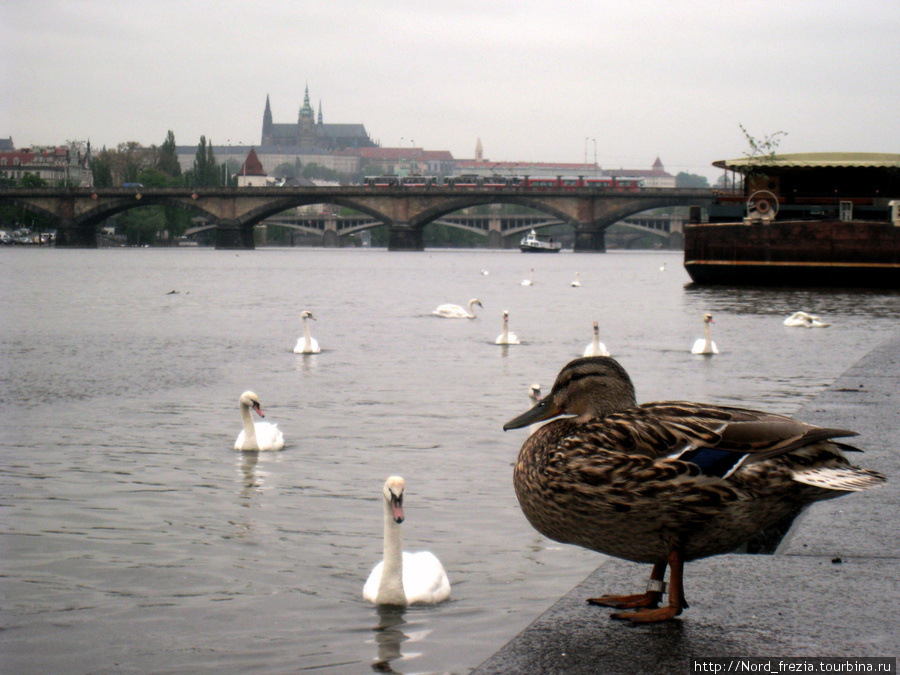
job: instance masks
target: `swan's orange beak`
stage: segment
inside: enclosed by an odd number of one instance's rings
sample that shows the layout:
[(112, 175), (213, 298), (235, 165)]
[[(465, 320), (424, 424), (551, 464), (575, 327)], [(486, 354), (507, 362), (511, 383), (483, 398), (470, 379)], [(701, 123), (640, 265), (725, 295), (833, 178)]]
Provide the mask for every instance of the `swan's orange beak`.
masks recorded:
[(392, 494), (391, 499), (392, 516), (395, 522), (399, 524), (404, 521), (404, 514), (402, 504), (402, 494), (399, 498)]
[(265, 416), (261, 409), (260, 405), (258, 403), (254, 403), (252, 406), (255, 412), (262, 418), (266, 417)]

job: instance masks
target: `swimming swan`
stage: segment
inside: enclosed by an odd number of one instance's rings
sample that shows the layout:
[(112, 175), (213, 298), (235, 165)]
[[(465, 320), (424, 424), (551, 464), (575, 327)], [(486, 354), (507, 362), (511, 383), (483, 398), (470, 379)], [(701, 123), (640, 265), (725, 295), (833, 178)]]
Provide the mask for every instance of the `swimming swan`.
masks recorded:
[(806, 327), (810, 328), (817, 327), (828, 327), (830, 324), (820, 321), (818, 316), (809, 314), (803, 311), (798, 311), (791, 315), (791, 316), (784, 320), (783, 325), (790, 327)]
[(294, 349), (294, 353), (302, 353), (307, 354), (320, 353), (320, 349), (318, 343), (311, 335), (307, 323), (307, 319), (316, 320), (311, 311), (304, 311), (301, 313), (303, 337), (299, 338)]
[(375, 604), (403, 606), (417, 603), (434, 604), (450, 598), (450, 584), (443, 566), (435, 555), (427, 551), (412, 553), (403, 551), (400, 525), (404, 519), (403, 507), (404, 479), (397, 476), (390, 476), (383, 486), (384, 508), (384, 545), (383, 560), (374, 567), (364, 586), (363, 593), (364, 599)]
[(250, 414), (251, 406), (260, 417), (264, 417), (258, 396), (253, 391), (246, 391), (241, 396), (239, 401), (242, 420), (244, 427), (236, 439), (234, 449), (244, 451), (257, 451), (280, 450), (284, 447), (283, 434), (275, 424), (264, 422), (254, 422)]
[(495, 344), (502, 345), (507, 345), (520, 344), (519, 340), (516, 335), (508, 330), (508, 310), (503, 310), (503, 319), (502, 332), (496, 339)]
[(447, 304), (443, 304), (437, 307), (432, 313), (433, 315), (444, 318), (465, 318), (472, 319), (476, 318), (474, 310), (474, 305), (483, 308), (482, 303), (477, 298), (473, 298), (467, 303), (468, 311), (459, 305)]
[(599, 341), (599, 334), (598, 321), (593, 321), (593, 340), (584, 350), (583, 356), (587, 357), (590, 356), (610, 356), (604, 343)]
[(525, 286), (532, 286), (533, 284), (534, 269), (532, 267), (531, 269), (529, 278), (522, 281), (520, 285)]
[(576, 272), (575, 275), (575, 280), (572, 281), (571, 284), (572, 287), (580, 287), (581, 285), (580, 280), (580, 276), (578, 272)]
[(694, 344), (691, 351), (692, 354), (701, 354), (705, 355), (720, 354), (715, 342), (710, 339), (710, 324), (715, 323), (711, 314), (707, 313), (703, 317), (705, 334), (704, 338), (697, 339)]

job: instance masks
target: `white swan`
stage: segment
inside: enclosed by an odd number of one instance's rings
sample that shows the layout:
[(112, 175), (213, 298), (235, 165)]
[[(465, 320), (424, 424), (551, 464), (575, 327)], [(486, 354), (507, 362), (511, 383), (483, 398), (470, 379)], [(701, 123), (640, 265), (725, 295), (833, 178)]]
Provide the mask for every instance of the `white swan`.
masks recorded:
[(532, 286), (533, 284), (534, 269), (532, 267), (531, 269), (529, 278), (522, 281), (520, 285), (525, 286)]
[(364, 586), (363, 598), (375, 604), (403, 606), (416, 603), (432, 604), (442, 602), (450, 597), (450, 584), (443, 566), (435, 555), (427, 551), (415, 553), (404, 552), (402, 546), (401, 524), (404, 519), (403, 508), (404, 480), (396, 475), (388, 478), (383, 487), (384, 507), (384, 541), (383, 560), (374, 567)]
[(803, 311), (798, 311), (791, 315), (791, 316), (784, 320), (783, 325), (790, 327), (806, 327), (810, 328), (819, 327), (826, 327), (831, 324), (820, 321), (818, 316), (807, 313)]
[(580, 287), (581, 285), (580, 280), (580, 276), (578, 272), (576, 272), (575, 275), (575, 280), (572, 281), (571, 284), (572, 287)]
[(476, 298), (472, 298), (467, 305), (468, 311), (459, 305), (447, 304), (443, 304), (437, 307), (432, 313), (433, 315), (444, 318), (465, 318), (472, 319), (476, 318), (474, 307), (477, 306), (483, 308), (482, 303)]
[(720, 354), (715, 342), (711, 341), (710, 332), (710, 324), (714, 322), (711, 314), (707, 313), (703, 317), (705, 334), (704, 338), (697, 339), (694, 344), (691, 351), (692, 354), (701, 354), (705, 355)]
[(490, 274), (489, 270), (488, 270), (484, 268), (481, 270), (481, 274), (486, 276)]
[(666, 270), (666, 266), (667, 264), (665, 261), (659, 269), (660, 272), (664, 272)]
[(520, 344), (519, 340), (516, 335), (508, 330), (508, 310), (503, 310), (503, 319), (502, 332), (496, 339), (495, 344), (502, 345), (507, 345)]
[(258, 396), (253, 391), (246, 391), (240, 396), (239, 403), (243, 425), (243, 429), (238, 436), (235, 443), (234, 449), (244, 451), (257, 451), (280, 450), (284, 447), (283, 434), (275, 424), (264, 422), (254, 423), (250, 414), (251, 406), (260, 417), (264, 417)]
[(311, 335), (307, 323), (307, 319), (316, 320), (312, 312), (304, 310), (301, 315), (303, 335), (297, 342), (293, 351), (297, 353), (309, 354), (320, 353), (320, 349), (318, 343)]
[(593, 321), (593, 339), (591, 343), (587, 345), (582, 356), (588, 357), (593, 356), (610, 356), (604, 343), (599, 341), (599, 334), (598, 321)]

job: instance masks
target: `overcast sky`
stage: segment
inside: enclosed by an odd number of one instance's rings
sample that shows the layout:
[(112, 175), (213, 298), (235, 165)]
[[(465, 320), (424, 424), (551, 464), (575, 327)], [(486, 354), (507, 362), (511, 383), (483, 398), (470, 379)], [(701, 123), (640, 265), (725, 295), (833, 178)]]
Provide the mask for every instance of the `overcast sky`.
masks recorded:
[(0, 137), (12, 136), (15, 146), (63, 144), (66, 140), (90, 140), (94, 148), (130, 141), (160, 145), (171, 129), (179, 145), (196, 145), (202, 134), (217, 144), (259, 144), (265, 98), (269, 94), (275, 123), (295, 122), (307, 83), (315, 110), (321, 101), (325, 123), (363, 123), (372, 139), (389, 148), (400, 144), (450, 152), (457, 158), (471, 158), (480, 137), (486, 158), (496, 161), (580, 162), (596, 158), (603, 168), (649, 168), (658, 155), (668, 170), (715, 175), (711, 161), (741, 156), (748, 149), (739, 124), (757, 139), (784, 130), (780, 152), (847, 151), (900, 153), (900, 3), (896, 0), (743, 0), (694, 1), (688, 0), (521, 0), (297, 0), (280, 2), (245, 0), (0, 0)]

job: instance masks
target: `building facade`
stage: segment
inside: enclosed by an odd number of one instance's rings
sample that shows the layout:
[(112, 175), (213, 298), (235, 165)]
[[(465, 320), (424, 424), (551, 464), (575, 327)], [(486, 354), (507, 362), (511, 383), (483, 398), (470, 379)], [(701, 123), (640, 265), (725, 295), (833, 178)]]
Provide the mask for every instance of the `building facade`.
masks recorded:
[(0, 144), (0, 176), (19, 182), (27, 175), (33, 175), (45, 181), (49, 186), (56, 187), (72, 186), (79, 187), (93, 187), (90, 143), (72, 142), (64, 146), (35, 147), (14, 149), (11, 137)]

